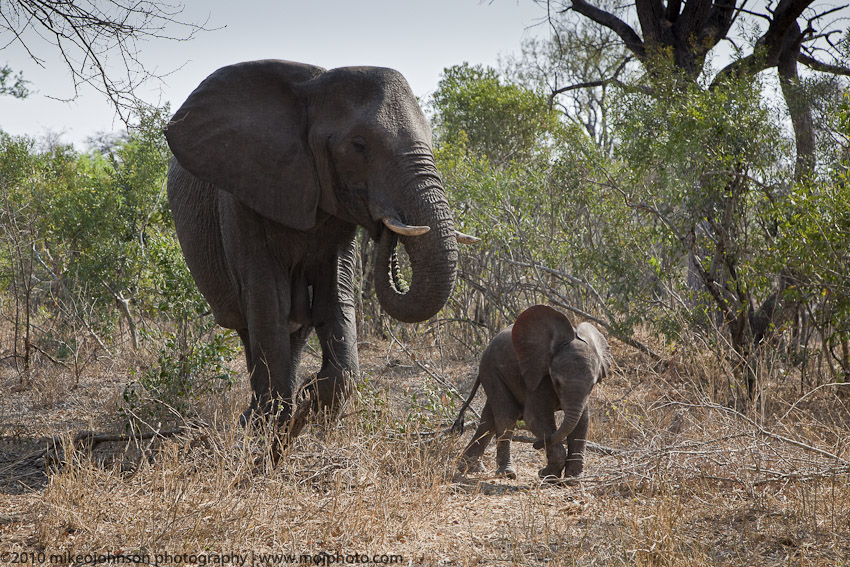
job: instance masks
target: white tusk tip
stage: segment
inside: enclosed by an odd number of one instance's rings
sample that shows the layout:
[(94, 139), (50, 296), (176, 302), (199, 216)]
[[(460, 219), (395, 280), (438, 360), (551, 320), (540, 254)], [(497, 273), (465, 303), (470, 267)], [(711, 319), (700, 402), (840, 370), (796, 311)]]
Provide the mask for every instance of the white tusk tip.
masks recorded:
[(457, 242), (464, 244), (474, 244), (480, 242), (481, 239), (470, 235), (465, 234), (457, 230), (455, 234)]

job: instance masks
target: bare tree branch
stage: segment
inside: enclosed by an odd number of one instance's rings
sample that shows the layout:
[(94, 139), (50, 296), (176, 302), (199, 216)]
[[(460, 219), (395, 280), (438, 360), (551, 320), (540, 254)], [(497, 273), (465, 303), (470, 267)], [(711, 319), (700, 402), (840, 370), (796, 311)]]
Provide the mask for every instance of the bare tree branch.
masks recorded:
[(850, 67), (847, 67), (840, 65), (824, 63), (808, 55), (800, 54), (798, 61), (813, 70), (837, 75), (850, 76)]
[[(139, 58), (139, 43), (152, 40), (189, 41), (200, 31), (206, 31), (205, 23), (197, 24), (182, 19), (183, 4), (170, 4), (167, 0), (4, 0), (0, 5), (0, 50), (16, 44), (24, 48), (34, 62), (45, 68), (47, 57), (45, 50), (56, 52), (71, 73), (74, 93), (70, 100), (77, 98), (81, 85), (89, 85), (110, 99), (124, 122), (129, 120), (130, 112), (139, 106), (140, 102), (135, 93), (136, 88), (148, 80), (163, 76), (145, 69)], [(124, 72), (115, 73), (116, 60)]]
[(778, 65), (781, 53), (786, 47), (785, 41), (786, 37), (805, 10), (812, 4), (814, 0), (781, 0), (772, 14), (771, 22), (766, 32), (758, 39), (753, 53), (729, 64), (719, 72), (712, 83), (712, 87), (720, 84), (729, 77), (742, 72), (756, 73)]
[[(517, 261), (508, 259), (507, 262), (517, 266), (531, 268), (536, 272), (541, 271), (551, 274), (580, 286), (590, 292), (597, 304), (605, 313), (609, 320), (608, 323), (568, 303), (564, 297), (549, 286), (544, 291), (548, 297), (553, 303), (601, 326), (607, 330), (612, 337), (648, 355), (655, 361), (661, 361), (662, 357), (656, 353), (648, 346), (631, 336), (625, 334), (616, 327), (615, 317), (596, 290), (588, 282), (565, 273), (539, 264)], [(536, 278), (538, 282), (545, 282), (538, 274)]]
[(555, 89), (552, 90), (547, 100), (548, 107), (552, 109), (554, 104), (554, 100), (557, 95), (574, 90), (599, 87), (609, 84), (617, 84), (626, 89), (626, 86), (619, 82), (618, 77), (625, 68), (628, 63), (632, 60), (631, 57), (626, 57), (614, 72), (611, 77), (604, 79), (593, 81), (584, 82)]
[(624, 21), (613, 14), (594, 6), (583, 0), (572, 0), (572, 10), (614, 31), (624, 42), (627, 48), (635, 54), (639, 59), (644, 60), (647, 54), (643, 41), (634, 29)]

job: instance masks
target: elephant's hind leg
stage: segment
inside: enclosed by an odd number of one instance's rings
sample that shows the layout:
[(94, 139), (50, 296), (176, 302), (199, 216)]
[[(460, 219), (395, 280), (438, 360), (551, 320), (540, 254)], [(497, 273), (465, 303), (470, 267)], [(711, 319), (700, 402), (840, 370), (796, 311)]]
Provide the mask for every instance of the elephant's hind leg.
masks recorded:
[(497, 446), (497, 463), (498, 467), (496, 473), (497, 476), (502, 476), (511, 479), (517, 479), (516, 470), (511, 458), (511, 449), (510, 445), (513, 434), (513, 429), (501, 433), (498, 437)]
[(488, 399), (482, 411), (480, 423), (469, 444), (466, 448), (457, 467), (462, 473), (475, 472), (484, 472), (484, 468), (481, 462), (481, 458), (485, 450), (489, 444), (495, 432), (495, 421), (492, 407)]
[[(511, 441), (516, 423), (522, 416), (523, 410), (503, 380), (499, 379), (492, 383), (488, 392), (488, 401), (493, 403), (495, 434), (497, 441), (496, 454), (497, 468), (496, 475), (513, 479), (517, 478), (516, 471), (511, 458)], [(493, 370), (494, 374), (500, 375), (497, 371)]]
[[(258, 425), (258, 420), (260, 417), (256, 396), (251, 396), (251, 401), (249, 406), (240, 416), (239, 422), (242, 427), (247, 427), (249, 424), (254, 425)], [(254, 365), (254, 361), (251, 352), (251, 346), (248, 329), (246, 328), (240, 328), (237, 332), (242, 342), (245, 353), (246, 367), (250, 373)]]
[(511, 457), (511, 442), (517, 421), (522, 416), (519, 406), (515, 403), (513, 403), (513, 399), (507, 396), (507, 392), (502, 393), (506, 397), (495, 420), (495, 435), (497, 439), (496, 455), (497, 467), (496, 475), (512, 479), (516, 479), (517, 475), (516, 470)]
[(355, 305), (354, 278), (356, 248), (352, 233), (348, 242), (341, 248), (335, 261), (326, 263), (319, 268), (314, 277), (313, 310), (316, 331), (322, 350), (322, 367), (312, 382), (305, 385), (304, 395), (312, 399), (312, 412), (326, 411), (331, 418), (336, 416), (351, 394), (359, 369)]

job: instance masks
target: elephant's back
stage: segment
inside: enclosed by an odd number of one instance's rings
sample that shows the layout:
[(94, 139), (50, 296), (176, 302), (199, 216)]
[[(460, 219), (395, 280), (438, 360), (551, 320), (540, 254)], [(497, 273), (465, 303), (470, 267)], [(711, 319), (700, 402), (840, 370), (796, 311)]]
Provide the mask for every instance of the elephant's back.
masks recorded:
[[(511, 333), (513, 326), (509, 326), (494, 337), (482, 355), (479, 371), (483, 376), (488, 374), (493, 380), (497, 380), (506, 385), (521, 406), (525, 404), (525, 393), (521, 378), (519, 362), (513, 346)], [(487, 380), (481, 379), (486, 391), (487, 391)]]
[(518, 360), (512, 344), (511, 331), (513, 326), (509, 326), (496, 335), (491, 341), (482, 356), (482, 363), (485, 363), (500, 366), (511, 366), (516, 363), (518, 369)]

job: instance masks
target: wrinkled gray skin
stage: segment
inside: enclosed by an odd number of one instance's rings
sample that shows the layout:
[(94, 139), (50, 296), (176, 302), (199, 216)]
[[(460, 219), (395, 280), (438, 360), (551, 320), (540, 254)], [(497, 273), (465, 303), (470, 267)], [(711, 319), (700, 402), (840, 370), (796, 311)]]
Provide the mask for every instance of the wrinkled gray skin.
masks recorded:
[[(611, 358), (607, 341), (591, 323), (582, 323), (575, 330), (565, 315), (547, 306), (537, 305), (526, 309), (513, 325), (499, 333), (491, 342), (481, 358), (477, 380), (452, 429), (456, 432), (463, 432), (463, 415), (475, 395), (480, 382), (487, 395), (479, 427), (464, 452), (460, 465), (462, 471), (483, 472), (481, 458), (492, 437), (497, 437), (497, 475), (516, 479), (516, 471), (511, 459), (510, 440), (517, 421), (522, 418), (537, 438), (535, 448), (546, 448), (547, 465), (539, 471), (540, 478), (578, 477), (583, 469), (583, 457), (589, 423), (587, 400), (593, 388), (609, 371)], [(556, 429), (555, 413), (564, 410), (564, 418), (560, 427)]]
[[(242, 417), (277, 415), (279, 424), (287, 424), (295, 406), (296, 370), (309, 333), (315, 329), (322, 347), (322, 368), (299, 396), (298, 415), (323, 408), (339, 409), (358, 370), (354, 305), (355, 229), (361, 225), (378, 243), (374, 269), (377, 296), (386, 313), (403, 322), (423, 321), (437, 313), (450, 295), (456, 275), (457, 251), (454, 224), (432, 154), (430, 129), (406, 81), (397, 71), (381, 68), (355, 67), (330, 70), (286, 61), (268, 60), (242, 63), (220, 69), (205, 79), (174, 115), (165, 134), (174, 156), (168, 173), (168, 196), (186, 262), (219, 325), (237, 330), (245, 348), (252, 389), (251, 405)], [(410, 259), (412, 274), (408, 292), (398, 281), (395, 249), (400, 240)], [(380, 220), (387, 217), (431, 230), (420, 236), (400, 236), (386, 229)]]

